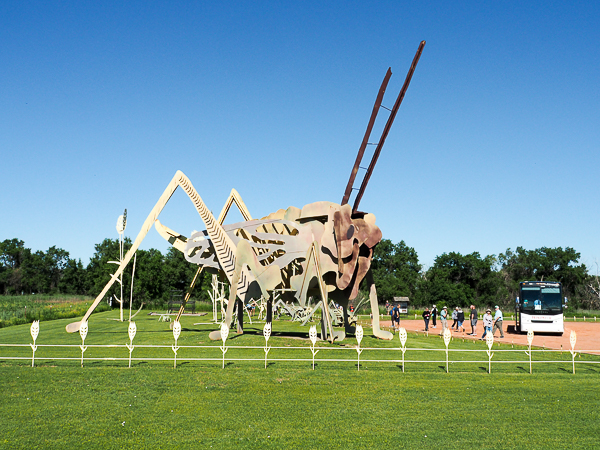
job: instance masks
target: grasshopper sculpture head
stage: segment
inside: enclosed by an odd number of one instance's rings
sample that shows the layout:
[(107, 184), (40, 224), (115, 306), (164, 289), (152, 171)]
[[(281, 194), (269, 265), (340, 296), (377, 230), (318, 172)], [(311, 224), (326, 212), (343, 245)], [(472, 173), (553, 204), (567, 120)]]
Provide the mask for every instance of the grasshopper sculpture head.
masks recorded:
[[(382, 233), (375, 223), (375, 215), (366, 213), (363, 217), (352, 218), (352, 209), (347, 203), (333, 213), (333, 234), (326, 234), (323, 239), (323, 247), (331, 252), (335, 251), (333, 256), (337, 257), (338, 275), (336, 282), (337, 288), (343, 291), (350, 286), (352, 290), (349, 296), (350, 300), (354, 299), (358, 293), (358, 288), (370, 268), (374, 247), (382, 240)], [(330, 241), (332, 237), (335, 242)]]
[[(360, 214), (353, 217), (351, 207), (347, 205), (341, 205), (328, 202), (318, 202), (304, 207), (296, 220), (301, 230), (298, 235), (301, 239), (305, 233), (302, 226), (310, 226), (310, 235), (303, 240), (309, 244), (315, 240), (319, 242), (319, 257), (323, 279), (327, 286), (327, 290), (336, 301), (344, 303), (355, 298), (358, 293), (360, 284), (369, 271), (374, 248), (380, 241), (382, 237), (381, 231), (375, 223), (375, 216), (371, 214)], [(292, 277), (292, 286), (300, 293), (299, 281), (305, 277), (303, 273)], [(303, 272), (309, 270), (309, 261), (305, 259), (302, 263)]]

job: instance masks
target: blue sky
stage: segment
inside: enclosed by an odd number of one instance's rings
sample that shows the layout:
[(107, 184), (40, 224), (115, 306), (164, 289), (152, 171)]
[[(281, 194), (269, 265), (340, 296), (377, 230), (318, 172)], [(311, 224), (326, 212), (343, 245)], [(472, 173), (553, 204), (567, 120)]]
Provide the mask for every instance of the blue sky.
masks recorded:
[[(127, 235), (134, 239), (146, 217), (177, 169), (184, 171), (216, 215), (232, 188), (237, 188), (254, 217), (320, 200), (340, 202), (382, 78), (390, 65), (393, 73), (383, 104), (391, 108), (421, 39), (428, 42), (359, 209), (374, 213), (385, 237), (415, 248), (423, 265), (430, 266), (442, 252), (497, 254), (509, 248), (574, 247), (589, 267), (600, 257), (598, 171), (600, 167), (600, 5), (596, 2), (224, 2), (22, 2), (0, 2), (0, 240), (17, 237), (34, 250), (46, 250), (54, 244), (87, 264), (97, 242), (116, 237), (116, 218), (128, 208)], [(187, 197), (178, 191), (159, 219), (166, 225), (186, 235), (204, 227)], [(167, 250), (167, 245), (153, 229), (141, 247)], [(384, 109), (371, 140), (376, 139), (386, 117)]]

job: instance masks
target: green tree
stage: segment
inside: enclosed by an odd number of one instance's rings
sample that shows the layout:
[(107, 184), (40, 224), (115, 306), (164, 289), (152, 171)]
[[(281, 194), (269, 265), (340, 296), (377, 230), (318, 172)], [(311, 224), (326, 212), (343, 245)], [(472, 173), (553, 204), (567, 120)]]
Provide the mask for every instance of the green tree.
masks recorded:
[(0, 267), (3, 267), (0, 271), (0, 286), (3, 294), (17, 294), (22, 292), (26, 289), (23, 283), (23, 271), (21, 267), (23, 263), (31, 254), (30, 249), (25, 248), (23, 241), (16, 238), (0, 241)]
[(75, 294), (82, 295), (86, 294), (86, 271), (80, 259), (76, 261), (75, 259), (68, 259), (68, 260), (63, 270), (63, 275), (58, 286), (60, 292), (66, 294)]
[(32, 252), (30, 251), (26, 253), (19, 270), (21, 287), (22, 291), (30, 294), (35, 293), (47, 293), (49, 290), (49, 281), (45, 269), (44, 258), (45, 254), (41, 251)]
[[(133, 283), (133, 307), (139, 306), (142, 302), (147, 303), (164, 300), (167, 296), (168, 289), (165, 276), (165, 259), (159, 250), (151, 249), (149, 250), (138, 250)], [(86, 289), (92, 296), (97, 296), (103, 289), (117, 269), (118, 265), (110, 262), (119, 260), (119, 241), (115, 239), (105, 239), (102, 243), (95, 245), (95, 252), (87, 266)], [(133, 270), (133, 257), (123, 272), (123, 291), (124, 307), (129, 304), (131, 285), (131, 277)], [(105, 298), (120, 297), (120, 286), (117, 281), (108, 291)], [(131, 239), (126, 237), (124, 243), (124, 255), (131, 247)]]
[(42, 280), (38, 281), (43, 293), (53, 293), (58, 292), (59, 285), (64, 274), (64, 271), (68, 265), (69, 259), (69, 253), (62, 249), (53, 246), (48, 249), (46, 253), (39, 252), (40, 261), (39, 262), (40, 266), (38, 273)]
[(38, 251), (34, 253), (24, 246), (24, 242), (15, 238), (0, 243), (0, 265), (3, 269), (0, 273), (0, 283), (3, 293), (53, 293), (57, 292), (69, 260), (69, 252), (54, 246), (50, 247), (47, 252)]
[(518, 247), (514, 252), (510, 248), (504, 253), (499, 255), (499, 261), (503, 278), (507, 289), (510, 293), (511, 298), (515, 298), (518, 294), (519, 281), (557, 281), (563, 283), (563, 293), (575, 302), (574, 307), (581, 298), (582, 287), (586, 284), (587, 276), (587, 267), (583, 264), (578, 264), (580, 253), (569, 247), (564, 248), (560, 247), (554, 248), (543, 247), (533, 250), (527, 250), (522, 247)]
[[(402, 296), (413, 298), (417, 291), (417, 287), (420, 277), (421, 266), (418, 261), (418, 255), (414, 248), (408, 247), (404, 241), (394, 245), (389, 239), (384, 239), (376, 246), (371, 266), (377, 290), (378, 298), (379, 302), (392, 301), (393, 297)], [(365, 291), (367, 286), (363, 284)]]
[(585, 282), (585, 286), (579, 288), (579, 293), (581, 297), (581, 302), (580, 307), (587, 309), (600, 309), (600, 273), (598, 264), (599, 263), (595, 262), (596, 268), (595, 274), (589, 274)]
[(20, 267), (25, 257), (26, 248), (24, 246), (24, 242), (16, 238), (11, 239), (7, 239), (0, 243), (0, 265), (12, 269), (16, 269)]
[[(170, 247), (165, 256), (164, 261), (165, 292), (167, 296), (166, 300), (168, 300), (172, 291), (183, 291), (184, 296), (187, 291), (198, 269), (198, 266), (187, 261), (182, 253), (174, 247)], [(202, 271), (197, 280), (191, 298), (200, 299), (208, 299), (207, 291), (206, 280), (210, 284), (211, 277), (206, 271)]]
[(142, 302), (148, 303), (163, 300), (167, 297), (164, 268), (164, 258), (160, 251), (155, 249), (148, 250), (137, 250), (137, 260), (133, 290), (134, 294), (133, 299), (133, 306), (136, 307)]
[[(110, 239), (106, 238), (102, 243), (95, 245), (95, 252), (90, 261), (86, 269), (87, 274), (85, 282), (85, 288), (88, 294), (96, 297), (110, 280), (112, 274), (117, 270), (118, 266), (108, 261), (119, 261), (119, 241), (116, 239)], [(125, 269), (123, 279), (124, 293), (128, 291), (125, 287), (130, 286), (131, 278), (132, 264), (128, 264), (130, 265)], [(114, 283), (104, 298), (111, 299), (113, 295), (120, 296), (120, 288), (118, 283)], [(126, 236), (124, 244), (124, 252), (126, 253), (131, 246), (131, 239)], [(136, 269), (136, 278), (137, 276), (137, 267)]]
[(478, 306), (489, 305), (493, 303), (507, 303), (508, 299), (502, 285), (501, 279), (495, 270), (496, 258), (492, 255), (482, 258), (478, 252), (465, 255), (455, 252), (449, 252), (436, 257), (434, 264), (427, 272), (426, 277), (427, 290), (430, 302), (445, 305), (449, 307), (459, 306), (465, 308), (472, 304)]

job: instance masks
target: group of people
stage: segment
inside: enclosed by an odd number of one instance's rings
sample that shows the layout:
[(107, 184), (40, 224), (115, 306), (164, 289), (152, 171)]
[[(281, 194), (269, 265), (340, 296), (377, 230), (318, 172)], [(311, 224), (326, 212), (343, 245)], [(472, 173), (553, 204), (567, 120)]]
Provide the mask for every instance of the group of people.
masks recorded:
[(435, 304), (432, 308), (430, 311), (428, 307), (425, 307), (425, 309), (422, 315), (423, 318), (425, 323), (425, 331), (429, 331), (429, 322), (431, 319), (433, 328), (436, 328), (436, 321), (438, 313), (438, 311)]
[[(494, 317), (491, 314), (491, 309), (487, 308), (486, 313), (483, 317), (483, 323), (484, 329), (480, 340), (484, 340), (488, 332), (494, 335), (498, 329), (500, 333), (500, 338), (504, 338), (503, 326), (503, 315), (498, 305), (496, 305)], [(464, 320), (465, 322), (465, 315), (461, 307), (456, 307), (452, 312), (450, 317), (453, 321), (450, 329), (465, 333)], [(433, 328), (436, 328), (436, 319), (438, 312), (435, 304), (430, 311), (427, 306), (422, 315), (425, 326), (425, 331), (429, 331), (429, 322), (431, 319)], [(477, 330), (478, 314), (474, 305), (471, 305), (469, 315), (471, 327), (471, 332), (467, 335), (477, 336)], [(448, 310), (445, 305), (439, 314), (442, 325), (442, 330), (440, 334), (443, 334), (448, 325)]]
[[(433, 328), (437, 328), (437, 317), (439, 316), (442, 325), (441, 336), (448, 327), (448, 320), (452, 319), (453, 322), (450, 328), (458, 332), (466, 332), (464, 325), (465, 319), (465, 314), (461, 307), (456, 307), (449, 316), (447, 307), (445, 305), (439, 313), (435, 304), (431, 307), (431, 311), (427, 306), (422, 314), (425, 327), (425, 331), (429, 331), (430, 320)], [(483, 333), (480, 340), (484, 340), (488, 332), (494, 335), (498, 329), (500, 333), (500, 338), (504, 338), (503, 325), (503, 315), (498, 305), (496, 305), (494, 317), (491, 314), (491, 309), (488, 308), (483, 318)], [(471, 326), (471, 332), (466, 334), (472, 336), (477, 336), (478, 313), (474, 305), (470, 305), (469, 318)], [(398, 330), (400, 326), (400, 311), (397, 305), (393, 305), (389, 310), (393, 330)]]

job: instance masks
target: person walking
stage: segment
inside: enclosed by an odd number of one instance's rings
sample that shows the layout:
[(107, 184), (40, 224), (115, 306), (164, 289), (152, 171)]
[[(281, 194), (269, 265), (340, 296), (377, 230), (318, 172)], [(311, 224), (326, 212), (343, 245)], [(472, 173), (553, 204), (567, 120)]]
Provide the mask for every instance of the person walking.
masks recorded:
[(431, 311), (431, 317), (433, 328), (436, 328), (436, 319), (438, 312), (435, 304), (434, 304)]
[(487, 309), (485, 314), (483, 318), (484, 332), (480, 340), (484, 340), (488, 332), (492, 332), (493, 317), (492, 317), (490, 309)]
[(395, 329), (394, 318), (394, 308), (391, 304), (389, 310), (391, 325), (391, 326), (393, 330)]
[(425, 325), (425, 331), (428, 331), (430, 317), (431, 315), (431, 313), (428, 307), (425, 307), (425, 309), (422, 315)]
[(441, 335), (443, 336), (444, 333), (447, 328), (447, 321), (448, 315), (447, 308), (448, 307), (444, 306), (440, 313), (440, 318), (442, 326), (442, 330)]
[(453, 329), (454, 329), (457, 323), (458, 307), (456, 307), (452, 312), (451, 318), (453, 319), (453, 323), (451, 327)]
[(458, 309), (457, 316), (457, 331), (460, 331), (462, 327), (462, 329), (463, 334), (465, 330), (463, 324), (465, 319), (464, 312), (461, 310), (463, 309), (459, 307)]
[(474, 305), (470, 305), (470, 319), (472, 330), (471, 334), (469, 335), (475, 336), (477, 335), (476, 330), (478, 318), (477, 311)]
[(500, 338), (504, 338), (503, 327), (502, 329), (503, 319), (503, 315), (501, 311), (500, 310), (498, 305), (495, 306), (494, 325), (492, 333), (494, 336), (495, 334), (496, 329), (499, 329), (500, 333)]
[(400, 326), (400, 309), (398, 305), (396, 304), (394, 307), (394, 316), (393, 321), (394, 321), (393, 325), (395, 330), (399, 330)]

